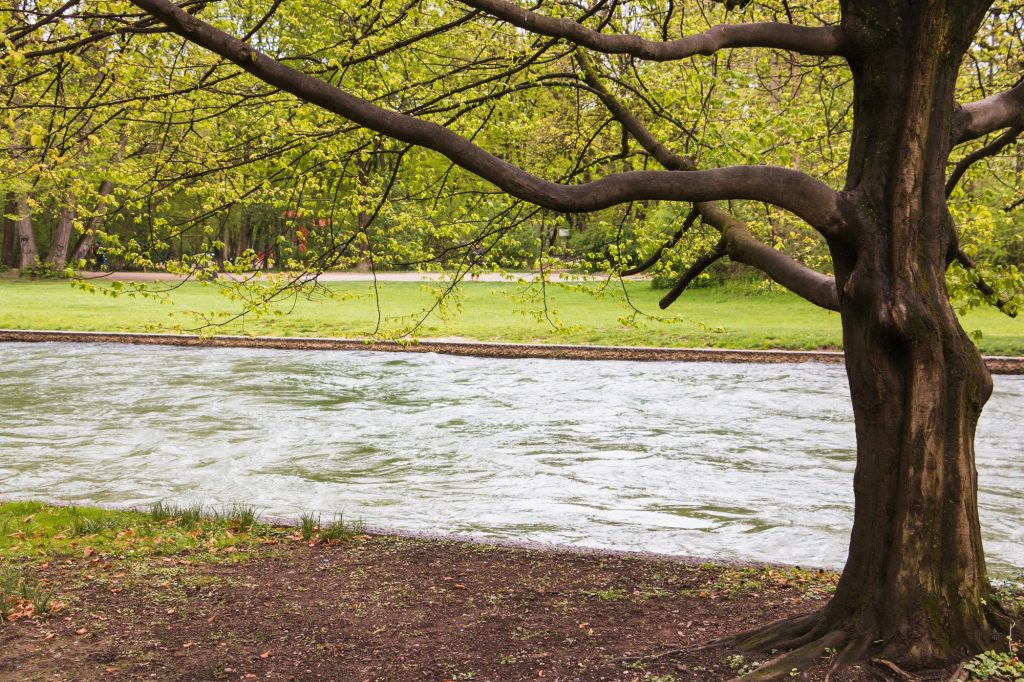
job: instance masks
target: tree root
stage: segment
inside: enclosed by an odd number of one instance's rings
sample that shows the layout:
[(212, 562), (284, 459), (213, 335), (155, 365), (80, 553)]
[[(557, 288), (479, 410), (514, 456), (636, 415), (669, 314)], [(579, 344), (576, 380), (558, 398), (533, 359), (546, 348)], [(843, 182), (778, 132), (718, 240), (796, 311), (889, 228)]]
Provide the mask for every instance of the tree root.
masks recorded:
[(890, 661), (879, 658), (872, 658), (871, 661), (872, 664), (888, 671), (893, 674), (899, 679), (908, 682), (919, 682), (921, 678), (906, 671)]
[(752, 629), (711, 642), (703, 648), (731, 646), (744, 651), (780, 649), (792, 649), (800, 647), (812, 640), (821, 616), (820, 610), (806, 615), (777, 621), (765, 627)]
[(830, 682), (832, 674), (846, 667), (862, 658), (867, 651), (871, 643), (869, 639), (865, 637), (850, 640), (846, 645), (837, 655), (832, 658), (831, 666), (825, 677), (825, 682)]
[[(918, 682), (922, 679), (885, 657), (885, 649), (878, 646), (881, 642), (871, 635), (876, 631), (866, 624), (858, 628), (853, 622), (846, 626), (824, 621), (824, 611), (820, 610), (805, 615), (777, 621), (765, 627), (756, 628), (697, 645), (666, 650), (651, 654), (624, 657), (618, 660), (623, 661), (663, 659), (670, 656), (714, 649), (730, 649), (748, 654), (770, 651), (773, 656), (754, 670), (735, 678), (730, 682), (774, 682), (795, 677), (806, 679), (801, 673), (810, 669), (829, 665), (823, 682), (829, 682), (838, 671), (855, 667), (883, 682)], [(988, 615), (990, 621), (1004, 620), (1002, 627), (1015, 624), (1013, 618), (996, 607)], [(948, 682), (959, 682), (965, 672), (962, 665)]]
[(956, 670), (947, 682), (963, 682), (966, 678), (965, 665), (962, 661)]
[(764, 663), (755, 670), (737, 678), (734, 682), (771, 682), (792, 677), (794, 670), (800, 671), (805, 670), (821, 663), (841, 647), (848, 642), (848, 635), (840, 629), (828, 633), (787, 653), (782, 654)]

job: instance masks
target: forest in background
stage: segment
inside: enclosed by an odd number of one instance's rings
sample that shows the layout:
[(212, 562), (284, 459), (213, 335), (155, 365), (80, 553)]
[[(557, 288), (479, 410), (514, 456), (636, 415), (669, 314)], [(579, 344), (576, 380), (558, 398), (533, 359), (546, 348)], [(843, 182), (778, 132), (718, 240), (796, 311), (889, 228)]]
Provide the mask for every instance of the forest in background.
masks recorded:
[[(589, 214), (559, 214), (510, 198), (433, 152), (382, 137), (286, 95), (179, 37), (158, 30), (129, 4), (103, 1), (60, 12), (59, 2), (18, 0), (0, 16), (0, 196), (4, 203), (0, 262), (29, 275), (74, 277), (86, 267), (161, 270), (199, 276), (267, 269), (315, 273), (333, 269), (446, 270), (458, 278), (475, 268), (628, 272), (661, 252), (664, 256), (648, 268), (656, 285), (669, 286), (716, 250), (720, 235), (676, 202), (638, 201)], [(673, 140), (674, 150), (704, 168), (763, 162), (802, 170), (841, 187), (851, 122), (852, 83), (840, 60), (781, 51), (731, 51), (681, 62), (651, 63), (625, 55), (603, 55), (597, 63), (582, 64), (570, 46), (480, 17), (472, 8), (401, 0), (373, 3), (282, 2), (192, 3), (205, 19), (225, 28), (249, 28), (255, 47), (386, 107), (441, 123), (521, 167), (566, 183), (585, 182), (608, 172), (654, 168), (651, 157), (598, 102), (586, 69), (595, 70), (660, 138)], [(969, 167), (949, 202), (972, 270), (955, 263), (949, 270), (950, 286), (964, 306), (997, 301), (1010, 313), (1020, 307), (1024, 258), (1022, 155), (1014, 134), (1002, 150)], [(1021, 78), (1020, 63), (1005, 57), (1020, 52), (1024, 15), (1012, 2), (995, 7), (962, 67), (959, 98), (967, 102), (1006, 88)], [(738, 11), (714, 2), (697, 2), (665, 12), (660, 2), (637, 2), (617, 7), (607, 15), (612, 28), (666, 40), (706, 30)], [(820, 271), (831, 272), (827, 247), (803, 221), (765, 203), (729, 202), (760, 241)], [(743, 20), (828, 20), (831, 3), (761, 2), (745, 7)], [(694, 276), (694, 284), (718, 282), (740, 271), (725, 261)], [(979, 276), (995, 288), (988, 296), (973, 286)], [(967, 155), (993, 142), (984, 138), (964, 149)]]

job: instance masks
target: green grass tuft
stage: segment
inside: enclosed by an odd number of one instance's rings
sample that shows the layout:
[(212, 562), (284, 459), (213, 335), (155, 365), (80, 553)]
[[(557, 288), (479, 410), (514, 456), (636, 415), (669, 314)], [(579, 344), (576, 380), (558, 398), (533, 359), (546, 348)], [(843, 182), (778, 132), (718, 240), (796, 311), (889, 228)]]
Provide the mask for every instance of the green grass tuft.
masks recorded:
[(91, 508), (51, 506), (36, 502), (28, 503), (21, 502), (0, 504), (0, 559), (27, 559), (41, 561), (51, 557), (105, 555), (126, 556), (171, 555), (187, 551), (201, 554), (216, 553), (226, 548), (259, 542), (275, 533), (285, 533), (258, 524), (255, 507), (238, 504), (229, 506), (223, 515), (208, 514), (200, 504), (181, 506), (162, 501), (151, 506), (149, 513)]
[(225, 514), (227, 521), (231, 527), (244, 531), (250, 531), (258, 524), (258, 509), (253, 506), (240, 503), (232, 503)]
[(365, 534), (365, 526), (360, 520), (352, 524), (347, 524), (344, 520), (343, 516), (340, 512), (335, 519), (320, 529), (319, 536), (322, 542), (348, 542), (357, 537)]
[(303, 540), (309, 541), (320, 527), (321, 517), (317, 514), (303, 512), (300, 516), (300, 533)]
[(0, 617), (5, 620), (25, 616), (29, 617), (34, 616), (46, 617), (55, 605), (53, 590), (39, 582), (25, 577), (19, 568), (3, 567), (0, 571)]

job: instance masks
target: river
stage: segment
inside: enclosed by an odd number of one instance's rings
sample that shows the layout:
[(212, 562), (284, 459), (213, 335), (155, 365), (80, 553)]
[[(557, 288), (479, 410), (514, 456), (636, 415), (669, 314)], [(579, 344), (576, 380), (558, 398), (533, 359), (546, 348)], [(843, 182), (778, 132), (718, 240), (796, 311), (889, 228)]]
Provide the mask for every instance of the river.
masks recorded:
[[(111, 344), (0, 344), (0, 496), (65, 500), (88, 504), (146, 505), (161, 499), (221, 506), (234, 501), (251, 503), (267, 515), (296, 517), (305, 511), (362, 520), (373, 526), (696, 556), (837, 567), (845, 560), (852, 515), (854, 429), (843, 367), (814, 364), (740, 364), (491, 359), (412, 354), (145, 347)], [(1024, 464), (1019, 425), (1024, 412), (1024, 376), (995, 376), (995, 392), (982, 417), (977, 440), (981, 516), (990, 568), (999, 576), (1024, 565)]]

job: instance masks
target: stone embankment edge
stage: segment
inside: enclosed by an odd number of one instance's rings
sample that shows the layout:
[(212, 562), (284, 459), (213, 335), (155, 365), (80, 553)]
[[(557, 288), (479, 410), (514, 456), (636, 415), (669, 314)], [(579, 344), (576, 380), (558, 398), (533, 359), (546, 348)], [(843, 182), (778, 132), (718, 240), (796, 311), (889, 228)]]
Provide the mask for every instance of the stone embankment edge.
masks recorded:
[[(312, 337), (255, 337), (222, 335), (210, 336), (173, 334), (26, 330), (0, 330), (0, 342), (40, 342), (115, 343), (139, 345), (163, 345), (192, 347), (272, 349), (433, 353), (478, 357), (681, 362), (780, 363), (843, 363), (843, 352), (833, 351), (752, 350), (534, 344), (424, 340), (409, 342)], [(1024, 374), (1024, 357), (986, 356), (985, 361), (993, 374)]]

